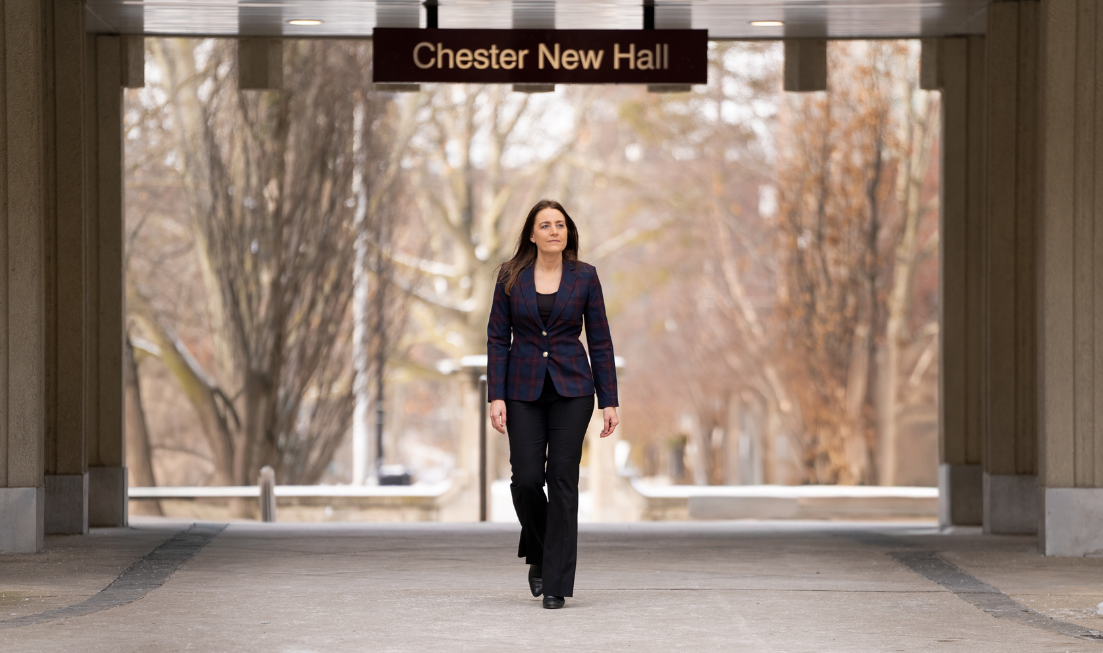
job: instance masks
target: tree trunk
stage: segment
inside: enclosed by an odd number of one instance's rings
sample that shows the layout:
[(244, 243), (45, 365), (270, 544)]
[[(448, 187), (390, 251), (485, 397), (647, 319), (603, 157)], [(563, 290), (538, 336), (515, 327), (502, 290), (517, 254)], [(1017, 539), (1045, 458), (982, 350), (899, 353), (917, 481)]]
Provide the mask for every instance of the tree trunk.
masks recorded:
[(895, 416), (896, 409), (897, 379), (899, 368), (899, 348), (892, 337), (888, 335), (884, 344), (878, 347), (877, 357), (878, 379), (875, 398), (878, 439), (878, 485), (891, 486), (896, 484), (897, 454), (897, 444)]
[(740, 451), (740, 474), (743, 484), (754, 485), (760, 485), (765, 482), (763, 453), (764, 449), (766, 414), (765, 403), (762, 396), (755, 392), (749, 392), (744, 395), (742, 405), (743, 414), (742, 422), (747, 442), (746, 448)]
[(764, 423), (760, 429), (761, 435), (761, 455), (762, 483), (769, 484), (776, 483), (778, 476), (776, 464), (776, 439), (781, 429), (781, 415), (775, 398), (769, 396), (765, 403), (766, 407)]
[[(125, 339), (124, 358), (124, 370), (126, 435), (127, 466), (131, 485), (139, 487), (151, 487), (156, 485), (152, 464), (150, 437), (141, 398), (138, 369), (131, 340), (128, 334)], [(131, 510), (133, 514), (146, 514), (162, 516), (163, 512), (159, 500), (137, 502)]]
[(747, 482), (741, 474), (741, 439), (743, 439), (741, 410), (742, 406), (740, 393), (734, 392), (729, 395), (726, 406), (722, 454), (722, 483), (726, 485), (735, 485)]
[(159, 349), (159, 357), (173, 375), (198, 416), (211, 451), (214, 464), (213, 479), (215, 485), (232, 485), (234, 476), (232, 472), (233, 448), (230, 431), (216, 400), (217, 389), (211, 386), (185, 346), (166, 329), (151, 306), (139, 293), (131, 291), (128, 295), (128, 308)]
[(709, 431), (698, 418), (691, 432), (691, 436), (694, 446), (694, 454), (692, 462), (693, 472), (693, 479), (694, 485), (708, 485), (709, 453), (710, 444)]
[[(904, 337), (911, 313), (913, 288), (918, 249), (918, 231), (923, 212), (920, 201), (923, 178), (927, 170), (931, 146), (931, 131), (927, 127), (928, 114), (921, 103), (919, 111), (908, 126), (907, 142), (908, 148), (904, 169), (898, 176), (897, 196), (904, 218), (904, 223), (897, 240), (893, 271), (892, 288), (887, 301), (887, 317), (885, 338), (877, 353), (877, 374), (878, 388), (875, 396), (878, 433), (878, 481), (880, 485), (895, 485), (897, 465), (897, 412), (901, 341)], [(907, 106), (912, 106), (911, 87), (907, 86)]]

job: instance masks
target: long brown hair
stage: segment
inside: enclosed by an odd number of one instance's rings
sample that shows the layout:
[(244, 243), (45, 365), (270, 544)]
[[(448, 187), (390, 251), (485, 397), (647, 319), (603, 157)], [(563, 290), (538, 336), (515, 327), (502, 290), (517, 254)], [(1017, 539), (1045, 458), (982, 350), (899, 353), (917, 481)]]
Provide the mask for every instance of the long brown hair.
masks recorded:
[(568, 235), (566, 246), (562, 253), (564, 261), (578, 261), (578, 232), (573, 220), (558, 201), (547, 199), (540, 199), (530, 210), (518, 238), (516, 250), (512, 258), (501, 265), (501, 273), (498, 281), (505, 283), (505, 291), (508, 296), (524, 270), (536, 261), (538, 254), (538, 247), (530, 239), (534, 229), (536, 215), (541, 211), (547, 208), (554, 208), (564, 216)]

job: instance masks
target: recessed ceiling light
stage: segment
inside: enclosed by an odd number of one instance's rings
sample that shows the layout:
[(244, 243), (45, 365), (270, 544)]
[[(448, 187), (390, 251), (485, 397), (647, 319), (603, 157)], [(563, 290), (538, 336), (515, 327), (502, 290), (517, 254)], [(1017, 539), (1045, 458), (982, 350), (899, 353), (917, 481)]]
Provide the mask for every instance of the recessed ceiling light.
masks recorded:
[(756, 27), (779, 27), (784, 26), (784, 22), (775, 20), (762, 20), (758, 21), (751, 21), (750, 24)]
[(321, 25), (323, 21), (315, 19), (294, 19), (287, 22), (291, 25), (300, 26), (314, 26)]

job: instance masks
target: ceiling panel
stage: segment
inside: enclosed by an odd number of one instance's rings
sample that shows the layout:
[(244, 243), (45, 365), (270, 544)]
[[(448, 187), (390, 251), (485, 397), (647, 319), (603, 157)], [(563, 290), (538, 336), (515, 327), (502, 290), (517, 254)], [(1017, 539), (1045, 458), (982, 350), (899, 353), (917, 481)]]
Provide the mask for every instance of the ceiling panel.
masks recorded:
[[(743, 39), (818, 36), (838, 38), (910, 37), (984, 33), (986, 0), (753, 0), (746, 2), (731, 0), (700, 0), (687, 2), (657, 3), (657, 15), (676, 13), (696, 28), (709, 30), (710, 37)], [(395, 23), (394, 15), (411, 17), (416, 7), (422, 27), (426, 18), (419, 2), (361, 0), (86, 0), (89, 31), (137, 34), (220, 35), (266, 35), (348, 37), (369, 36), (376, 25), (415, 26)], [(556, 28), (638, 29), (642, 27), (641, 1), (595, 0), (560, 0), (554, 3)], [(508, 0), (442, 0), (438, 11), (440, 28), (511, 28), (514, 3)], [(321, 26), (293, 26), (287, 22), (296, 18), (322, 20)], [(781, 20), (784, 27), (754, 27), (749, 23), (762, 20)], [(523, 4), (543, 4), (529, 0)]]

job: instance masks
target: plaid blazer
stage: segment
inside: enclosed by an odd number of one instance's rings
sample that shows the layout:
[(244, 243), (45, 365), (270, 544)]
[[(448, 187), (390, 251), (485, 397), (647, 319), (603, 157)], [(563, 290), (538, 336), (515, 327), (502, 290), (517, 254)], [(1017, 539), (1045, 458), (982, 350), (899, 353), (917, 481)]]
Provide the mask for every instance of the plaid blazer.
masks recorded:
[[(531, 401), (539, 399), (548, 370), (558, 393), (567, 398), (597, 394), (598, 408), (619, 406), (613, 348), (599, 280), (594, 266), (578, 261), (564, 261), (560, 284), (548, 324), (543, 324), (538, 312), (533, 265), (525, 269), (509, 295), (505, 294), (504, 279), (500, 274), (495, 287), (488, 327), (488, 401), (502, 399)], [(579, 338), (584, 322), (589, 350), (589, 358)]]

